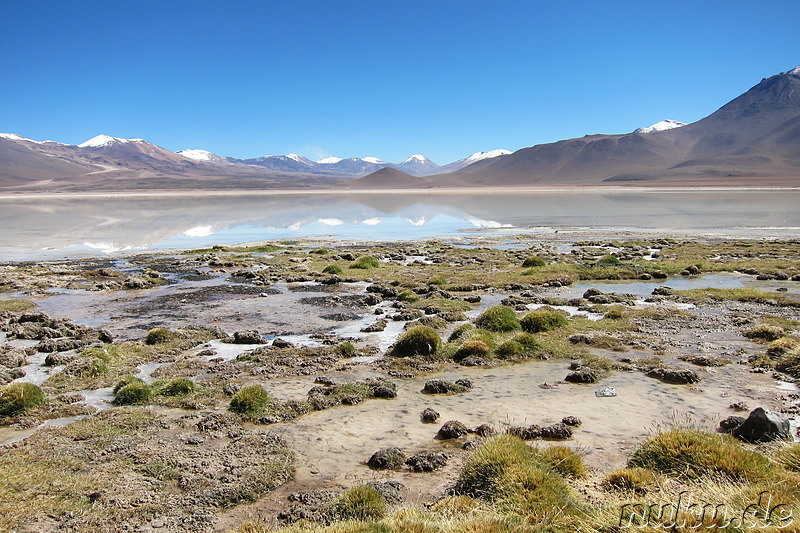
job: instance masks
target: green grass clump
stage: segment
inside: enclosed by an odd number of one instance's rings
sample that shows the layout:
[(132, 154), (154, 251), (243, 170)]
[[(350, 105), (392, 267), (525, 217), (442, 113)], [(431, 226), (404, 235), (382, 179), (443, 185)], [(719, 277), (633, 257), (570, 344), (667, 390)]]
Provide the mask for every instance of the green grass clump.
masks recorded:
[(369, 486), (361, 485), (352, 488), (345, 492), (335, 503), (334, 508), (336, 516), (341, 520), (354, 520), (363, 521), (378, 520), (384, 517), (387, 512), (387, 505), (385, 500), (376, 489)]
[(145, 344), (150, 345), (160, 344), (167, 342), (173, 338), (174, 334), (168, 330), (164, 328), (154, 328), (149, 331), (145, 339)]
[(483, 358), (489, 357), (491, 349), (486, 343), (481, 340), (474, 338), (470, 338), (460, 345), (454, 354), (453, 359), (457, 362), (459, 362), (466, 358), (471, 356)]
[(378, 268), (380, 265), (379, 261), (375, 258), (371, 256), (362, 256), (357, 259), (349, 268), (354, 269), (365, 269)]
[(541, 459), (562, 476), (568, 478), (583, 478), (587, 476), (588, 472), (581, 456), (570, 448), (560, 445), (554, 445), (537, 451)]
[(796, 378), (800, 377), (800, 349), (795, 349), (783, 354), (775, 364), (775, 368), (780, 371), (790, 375)]
[(789, 353), (800, 351), (800, 338), (792, 336), (784, 336), (770, 343), (767, 349), (767, 354), (774, 357), (779, 357)]
[(602, 257), (595, 264), (604, 265), (616, 265), (620, 263), (620, 260), (615, 256), (610, 254)]
[(9, 417), (17, 415), (46, 402), (46, 396), (38, 386), (30, 383), (21, 383), (17, 382), (6, 386), (0, 389), (0, 417)]
[(440, 275), (437, 275), (430, 278), (427, 283), (429, 285), (443, 286), (448, 284), (448, 283), (447, 279)]
[(480, 328), (495, 332), (503, 332), (512, 331), (520, 329), (520, 323), (514, 310), (509, 307), (500, 305), (491, 307), (482, 313), (475, 321), (476, 326)]
[(578, 507), (568, 485), (540, 456), (520, 439), (509, 435), (502, 435), (486, 441), (470, 455), (461, 471), (453, 489), (454, 494), (487, 500), (493, 503), (496, 508), (510, 514), (521, 515), (533, 523), (543, 520), (558, 520), (564, 528), (576, 518)]
[(629, 491), (639, 493), (646, 493), (652, 488), (656, 486), (658, 479), (655, 473), (649, 469), (638, 467), (624, 468), (615, 470), (607, 474), (601, 483), (601, 486), (609, 490), (616, 491)]
[(711, 300), (718, 301), (730, 300), (737, 301), (785, 305), (797, 307), (800, 307), (800, 302), (792, 299), (782, 294), (771, 293), (750, 288), (704, 288), (700, 289), (677, 290), (673, 293), (693, 301)]
[(509, 340), (502, 343), (495, 351), (495, 356), (500, 359), (507, 360), (512, 360), (522, 358), (525, 353), (525, 348), (522, 344), (515, 340)]
[(232, 398), (230, 402), (229, 409), (232, 411), (246, 416), (253, 415), (261, 411), (273, 400), (265, 389), (259, 385), (251, 385), (243, 388), (236, 393)]
[(115, 395), (119, 390), (128, 385), (133, 384), (142, 384), (144, 383), (140, 378), (133, 376), (128, 375), (121, 378), (118, 382), (114, 384), (113, 391)]
[(661, 473), (689, 479), (697, 479), (707, 476), (722, 476), (733, 481), (760, 481), (772, 470), (770, 461), (763, 455), (746, 449), (730, 435), (711, 434), (692, 429), (677, 428), (661, 433), (649, 438), (636, 449), (629, 461), (629, 466), (646, 468)]
[(397, 300), (404, 302), (412, 303), (420, 300), (419, 296), (409, 289), (405, 289), (397, 295)]
[(529, 256), (523, 261), (522, 266), (527, 268), (534, 267), (542, 267), (546, 265), (546, 261), (542, 258), (538, 256)]
[(475, 326), (469, 323), (465, 323), (458, 326), (451, 334), (448, 339), (448, 342), (454, 342), (468, 337), (472, 331), (476, 329)]
[(0, 312), (8, 311), (9, 312), (19, 313), (31, 311), (36, 307), (35, 303), (29, 300), (23, 299), (11, 299), (9, 300), (0, 300)]
[(336, 346), (337, 350), (341, 356), (346, 358), (353, 357), (357, 354), (357, 350), (355, 346), (349, 341), (343, 341)]
[(526, 315), (521, 319), (520, 324), (524, 331), (530, 333), (535, 333), (549, 331), (558, 328), (567, 326), (568, 322), (567, 318), (557, 310), (541, 308), (531, 312)]
[(426, 326), (416, 326), (404, 332), (395, 344), (391, 351), (391, 355), (398, 357), (433, 356), (441, 348), (442, 342), (440, 337), (434, 329)]
[(329, 250), (323, 247), (309, 252), (309, 253), (314, 254), (321, 255), (325, 255), (329, 253)]
[(140, 381), (138, 382), (131, 382), (117, 389), (114, 395), (114, 403), (118, 405), (146, 405), (150, 400), (152, 396), (152, 388), (148, 385)]
[(335, 275), (342, 274), (343, 270), (340, 266), (334, 264), (330, 264), (325, 267), (322, 271), (323, 273)]
[(189, 379), (185, 378), (176, 378), (166, 383), (161, 387), (159, 389), (158, 393), (165, 396), (180, 396), (188, 394), (192, 392), (196, 389), (195, 383)]

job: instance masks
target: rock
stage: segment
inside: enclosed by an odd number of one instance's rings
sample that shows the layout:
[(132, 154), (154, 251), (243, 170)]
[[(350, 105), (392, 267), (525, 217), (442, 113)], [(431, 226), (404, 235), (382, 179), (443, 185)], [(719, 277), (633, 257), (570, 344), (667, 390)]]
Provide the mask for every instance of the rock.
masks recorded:
[(266, 340), (262, 338), (257, 330), (243, 330), (234, 332), (233, 343), (236, 344), (265, 344)]
[(454, 439), (462, 437), (468, 434), (468, 429), (464, 424), (458, 421), (449, 421), (444, 423), (437, 433), (436, 438), (442, 440)]
[(315, 378), (314, 383), (331, 387), (336, 385), (336, 381), (332, 378), (325, 376), (319, 376)]
[(62, 353), (56, 352), (52, 352), (47, 355), (45, 359), (45, 366), (57, 366), (67, 364), (75, 358), (75, 355), (69, 355)]
[(656, 270), (652, 272), (651, 273), (654, 279), (665, 279), (668, 277), (667, 273), (662, 270)]
[(530, 440), (537, 439), (541, 437), (541, 427), (537, 425), (533, 425), (529, 426), (511, 426), (507, 429), (507, 433), (513, 436), (515, 436), (523, 440)]
[(397, 392), (393, 389), (385, 385), (378, 385), (373, 388), (373, 396), (376, 398), (387, 399), (391, 399), (397, 397)]
[(643, 280), (650, 280), (654, 277), (651, 274), (647, 273), (643, 273), (638, 276), (638, 279)]
[(588, 288), (584, 293), (582, 297), (586, 299), (591, 298), (589, 297), (601, 295), (603, 294), (603, 292), (596, 288)]
[(665, 286), (658, 286), (653, 289), (652, 294), (652, 295), (661, 296), (668, 296), (673, 294), (673, 290), (669, 287)]
[(582, 421), (578, 418), (574, 416), (567, 416), (563, 418), (562, 419), (561, 423), (574, 427), (579, 427), (582, 425)]
[(410, 457), (404, 462), (415, 472), (430, 472), (444, 467), (447, 463), (448, 458), (447, 454), (439, 452), (421, 452)]
[(370, 325), (365, 327), (360, 330), (362, 332), (379, 332), (384, 331), (388, 323), (385, 319), (379, 319), (379, 320)]
[(774, 441), (775, 440), (786, 440), (791, 439), (790, 426), (788, 418), (782, 414), (759, 407), (752, 411), (746, 420), (738, 427), (733, 431), (733, 435), (741, 440), (753, 443)]
[(436, 394), (459, 393), (472, 388), (472, 384), (470, 380), (466, 379), (460, 379), (454, 382), (442, 379), (433, 379), (427, 381), (424, 386), (421, 392), (428, 394)]
[(596, 397), (616, 397), (617, 393), (614, 387), (609, 386), (595, 392)]
[(749, 408), (744, 402), (740, 401), (736, 402), (729, 405), (729, 408), (734, 410), (741, 411), (747, 411)]
[(383, 497), (387, 504), (393, 505), (401, 503), (405, 500), (401, 493), (407, 489), (403, 484), (397, 481), (387, 481), (385, 482), (370, 482), (365, 485), (373, 488)]
[(370, 468), (375, 470), (398, 469), (402, 467), (406, 460), (405, 454), (397, 447), (388, 447), (380, 450), (374, 453), (370, 458), (367, 463)]
[(690, 265), (684, 269), (680, 274), (686, 276), (691, 275), (699, 275), (701, 271), (699, 267), (695, 265)]
[(458, 362), (459, 365), (468, 367), (479, 366), (487, 366), (491, 363), (485, 359), (481, 357), (474, 355), (470, 355), (459, 361)]
[(496, 434), (496, 432), (492, 426), (488, 424), (481, 424), (470, 432), (485, 438), (492, 436)]
[(694, 371), (686, 369), (668, 368), (655, 368), (646, 373), (648, 376), (658, 379), (666, 383), (675, 384), (692, 384), (700, 382), (700, 378)]
[(463, 443), (462, 448), (462, 449), (467, 451), (471, 451), (477, 448), (478, 448), (479, 444), (477, 441), (473, 440), (468, 440)]
[(278, 348), (294, 348), (295, 346), (294, 344), (290, 342), (280, 338), (275, 338), (272, 343), (272, 346)]
[(587, 368), (582, 369), (571, 372), (565, 377), (565, 381), (573, 383), (594, 383), (598, 381), (598, 377), (596, 373), (592, 370)]
[(738, 427), (745, 422), (745, 418), (740, 416), (732, 415), (721, 420), (719, 424), (720, 429), (727, 432), (730, 432)]
[(561, 422), (560, 422), (541, 428), (541, 438), (552, 440), (565, 440), (572, 437), (572, 428)]
[(422, 412), (420, 416), (422, 423), (435, 423), (439, 419), (440, 415), (438, 412), (431, 408), (425, 408)]
[(592, 343), (592, 339), (589, 335), (578, 333), (579, 334), (574, 334), (568, 337), (568, 341), (573, 344), (587, 344), (587, 345)]
[(360, 396), (356, 395), (349, 395), (342, 397), (341, 402), (342, 404), (347, 405), (355, 405), (360, 404), (363, 400)]

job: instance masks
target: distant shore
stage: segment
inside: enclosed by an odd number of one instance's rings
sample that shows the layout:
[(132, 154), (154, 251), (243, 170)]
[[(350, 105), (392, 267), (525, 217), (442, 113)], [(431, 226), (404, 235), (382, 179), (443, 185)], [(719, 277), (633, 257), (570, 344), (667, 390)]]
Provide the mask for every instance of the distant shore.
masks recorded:
[(671, 186), (655, 187), (633, 186), (564, 186), (477, 187), (406, 188), (390, 189), (252, 189), (218, 190), (212, 189), (188, 190), (141, 191), (137, 190), (85, 192), (38, 192), (0, 193), (0, 200), (19, 199), (99, 198), (154, 197), (202, 197), (261, 196), (344, 195), (383, 194), (500, 194), (566, 192), (588, 193), (609, 192), (634, 192), (641, 193), (739, 191), (800, 191), (800, 187), (736, 186)]

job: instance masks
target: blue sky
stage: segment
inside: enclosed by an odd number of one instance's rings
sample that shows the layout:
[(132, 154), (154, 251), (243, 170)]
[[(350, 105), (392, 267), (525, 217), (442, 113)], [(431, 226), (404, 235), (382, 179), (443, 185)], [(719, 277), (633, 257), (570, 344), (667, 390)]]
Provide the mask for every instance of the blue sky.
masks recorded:
[(480, 150), (518, 148), (594, 133), (622, 133), (668, 118), (690, 122), (701, 119), (766, 77), (800, 65), (800, 4), (797, 0), (749, 1), (518, 1), (500, 2), (388, 0), (312, 1), (56, 1), (20, 2), (0, 0), (0, 131), (76, 144), (100, 133), (121, 137), (140, 137), (171, 150), (196, 147), (240, 158), (295, 152), (314, 159), (324, 156), (376, 156), (392, 162), (420, 152), (442, 165)]

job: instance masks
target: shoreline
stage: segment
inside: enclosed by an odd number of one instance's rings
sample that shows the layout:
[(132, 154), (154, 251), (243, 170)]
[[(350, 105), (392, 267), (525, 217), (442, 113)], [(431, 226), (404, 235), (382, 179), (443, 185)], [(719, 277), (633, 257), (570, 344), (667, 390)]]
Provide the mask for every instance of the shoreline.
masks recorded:
[(624, 186), (525, 186), (521, 187), (451, 187), (429, 188), (351, 189), (276, 189), (272, 190), (256, 189), (219, 190), (211, 189), (185, 190), (169, 190), (148, 192), (135, 190), (87, 192), (40, 192), (0, 193), (0, 200), (82, 198), (152, 198), (217, 197), (256, 196), (351, 195), (409, 194), (447, 195), (452, 194), (504, 194), (560, 192), (591, 193), (607, 192), (612, 193), (674, 193), (723, 191), (728, 192), (761, 192), (800, 191), (800, 187), (736, 186), (682, 186), (646, 187)]

